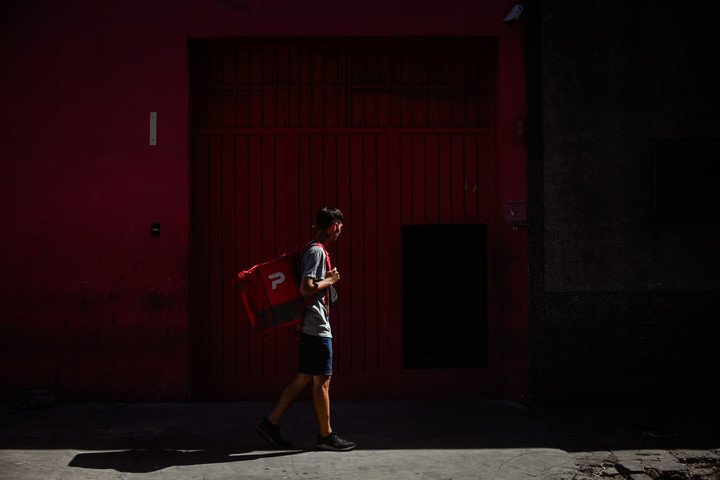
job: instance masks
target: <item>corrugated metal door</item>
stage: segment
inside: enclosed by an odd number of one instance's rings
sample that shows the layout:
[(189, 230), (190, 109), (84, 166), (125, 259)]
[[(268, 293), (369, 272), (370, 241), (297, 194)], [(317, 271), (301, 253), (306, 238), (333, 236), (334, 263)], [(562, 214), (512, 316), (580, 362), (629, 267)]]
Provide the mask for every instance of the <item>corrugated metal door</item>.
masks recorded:
[[(336, 354), (333, 396), (471, 395), (494, 394), (499, 390), (498, 308), (493, 301), (498, 267), (493, 251), (498, 249), (499, 235), (493, 120), (495, 43), (485, 38), (456, 39), (310, 42), (299, 40), (192, 41), (190, 50), (192, 143), (191, 284), (195, 396), (199, 398), (273, 398), (296, 372), (296, 345), (287, 331), (260, 338), (251, 332), (241, 299), (231, 282), (236, 272), (300, 247), (311, 238), (315, 211), (325, 205), (337, 205), (347, 217), (343, 235), (330, 252), (341, 273), (340, 303), (332, 318)], [(403, 225), (478, 223), (487, 225), (488, 267), (488, 364), (480, 368), (409, 370), (403, 366), (402, 245)], [(439, 380), (444, 389), (431, 389)]]

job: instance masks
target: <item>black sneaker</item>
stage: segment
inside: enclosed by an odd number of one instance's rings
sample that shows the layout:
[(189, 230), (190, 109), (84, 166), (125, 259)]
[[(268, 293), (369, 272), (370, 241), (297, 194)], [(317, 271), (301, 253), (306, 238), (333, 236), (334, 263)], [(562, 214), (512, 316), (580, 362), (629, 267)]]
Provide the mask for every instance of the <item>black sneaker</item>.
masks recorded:
[(318, 434), (316, 444), (317, 449), (335, 451), (351, 451), (358, 445), (354, 442), (349, 441), (342, 438), (334, 432), (333, 432), (325, 438)]
[(286, 449), (292, 446), (282, 438), (280, 431), (280, 427), (271, 423), (266, 417), (261, 424), (256, 427), (256, 432), (274, 447)]

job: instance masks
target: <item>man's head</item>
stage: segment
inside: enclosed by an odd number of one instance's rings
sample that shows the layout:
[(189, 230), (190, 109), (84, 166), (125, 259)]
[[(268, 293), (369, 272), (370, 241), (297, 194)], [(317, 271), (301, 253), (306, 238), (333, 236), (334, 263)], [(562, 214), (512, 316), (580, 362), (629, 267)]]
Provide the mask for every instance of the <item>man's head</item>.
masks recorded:
[(340, 210), (334, 207), (326, 207), (316, 213), (316, 225), (326, 238), (334, 237), (331, 239), (336, 240), (340, 233), (344, 220), (343, 215)]

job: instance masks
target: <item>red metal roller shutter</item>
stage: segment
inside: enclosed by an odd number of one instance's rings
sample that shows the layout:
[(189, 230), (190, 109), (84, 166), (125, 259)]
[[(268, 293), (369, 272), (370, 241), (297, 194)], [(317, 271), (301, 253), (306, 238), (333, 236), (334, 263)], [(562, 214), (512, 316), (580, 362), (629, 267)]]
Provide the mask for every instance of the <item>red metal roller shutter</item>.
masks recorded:
[[(402, 225), (477, 223), (488, 225), (488, 250), (500, 250), (494, 120), (496, 43), (490, 39), (459, 39), (328, 41), (290, 40), (204, 40), (191, 43), (192, 249), (191, 257), (194, 387), (197, 398), (233, 399), (275, 397), (295, 372), (296, 345), (287, 331), (263, 339), (252, 334), (240, 299), (231, 283), (236, 272), (301, 246), (311, 238), (315, 211), (324, 205), (337, 205), (348, 218), (342, 238), (329, 252), (342, 273), (341, 302), (332, 319), (336, 353), (334, 391), (337, 396), (377, 396), (424, 395), (432, 381), (455, 382), (454, 395), (491, 395), (499, 391), (500, 360), (497, 348), (491, 347), (488, 367), (467, 370), (405, 371), (402, 356)], [(490, 342), (497, 342), (499, 314), (491, 293), (488, 308)], [(489, 257), (489, 293), (498, 290), (497, 262)]]

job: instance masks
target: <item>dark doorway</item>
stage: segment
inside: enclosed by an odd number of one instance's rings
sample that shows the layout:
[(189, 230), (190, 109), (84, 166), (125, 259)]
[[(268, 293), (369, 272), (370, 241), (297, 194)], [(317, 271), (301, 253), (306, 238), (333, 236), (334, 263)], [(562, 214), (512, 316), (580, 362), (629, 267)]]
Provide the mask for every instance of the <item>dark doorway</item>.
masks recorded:
[(484, 367), (488, 365), (487, 293), (487, 227), (483, 224), (460, 224), (456, 225), (425, 225), (405, 226), (403, 230), (404, 236), (404, 365), (406, 369), (418, 369)]
[(682, 219), (719, 220), (720, 214), (720, 141), (713, 140), (676, 139), (667, 139), (663, 140), (654, 140), (651, 144), (653, 209), (654, 218), (673, 219)]

